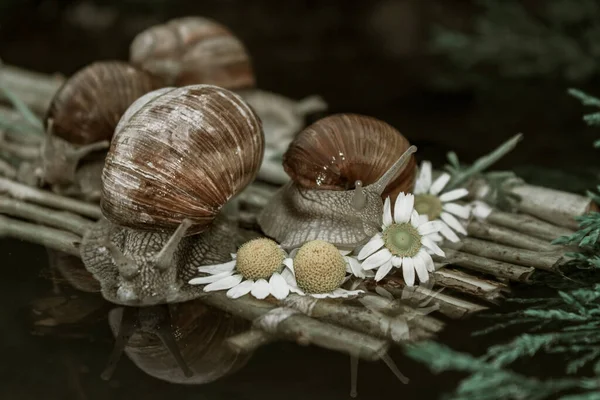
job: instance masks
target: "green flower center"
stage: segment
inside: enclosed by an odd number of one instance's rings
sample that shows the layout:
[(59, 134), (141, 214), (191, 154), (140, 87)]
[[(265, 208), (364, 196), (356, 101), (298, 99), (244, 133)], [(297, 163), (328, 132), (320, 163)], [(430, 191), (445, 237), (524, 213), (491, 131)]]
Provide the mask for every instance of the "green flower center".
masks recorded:
[(442, 203), (438, 197), (434, 195), (428, 194), (421, 194), (415, 196), (414, 205), (415, 210), (421, 215), (427, 215), (430, 221), (434, 220), (439, 218), (442, 212)]
[(401, 257), (413, 257), (418, 253), (421, 248), (421, 236), (415, 228), (409, 223), (404, 223), (400, 224), (393, 224), (386, 228), (383, 233), (383, 239), (386, 247), (393, 255)]

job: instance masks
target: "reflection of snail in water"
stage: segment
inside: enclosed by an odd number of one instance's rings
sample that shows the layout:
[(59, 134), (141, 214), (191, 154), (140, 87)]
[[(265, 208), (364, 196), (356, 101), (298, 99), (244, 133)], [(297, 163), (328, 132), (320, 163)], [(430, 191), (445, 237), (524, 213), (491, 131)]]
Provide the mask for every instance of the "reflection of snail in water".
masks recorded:
[(293, 180), (276, 193), (258, 217), (258, 222), (265, 234), (273, 238), (286, 248), (294, 248), (309, 240), (322, 239), (343, 248), (352, 249), (364, 243), (379, 230), (383, 211), (383, 197), (392, 196), (392, 201), (400, 191), (411, 191), (414, 182), (416, 165), (412, 155), (416, 150), (402, 135), (386, 123), (373, 118), (356, 115), (340, 114), (324, 118), (303, 130), (290, 145), (284, 156), (284, 168)]
[(64, 83), (55, 95), (45, 117), (46, 135), (41, 147), (41, 168), (38, 174), (43, 183), (51, 185), (53, 190), (67, 194), (82, 196), (91, 200), (99, 198), (98, 185), (98, 178), (103, 166), (104, 152), (99, 151), (108, 148), (110, 139), (119, 120), (127, 108), (142, 95), (161, 86), (160, 80), (143, 71), (123, 62), (109, 61), (94, 63), (80, 70)]
[(186, 301), (198, 296), (202, 290), (186, 283), (197, 274), (196, 267), (206, 264), (216, 264), (230, 260), (230, 253), (235, 252), (232, 226), (219, 213), (222, 207), (253, 180), (257, 173), (263, 154), (264, 141), (260, 122), (250, 107), (237, 95), (224, 89), (208, 85), (198, 85), (175, 89), (161, 89), (138, 100), (126, 114), (116, 129), (103, 173), (101, 208), (105, 217), (84, 235), (81, 252), (84, 265), (101, 283), (103, 296), (110, 301), (121, 305), (141, 306)]
[(251, 58), (242, 41), (224, 26), (210, 19), (201, 17), (185, 17), (171, 20), (164, 24), (153, 26), (138, 34), (132, 42), (130, 48), (130, 62), (138, 67), (158, 76), (169, 85), (180, 86), (195, 84), (210, 84), (222, 87), (236, 92), (253, 108), (262, 121), (266, 144), (264, 164), (259, 173), (259, 178), (278, 184), (285, 183), (288, 179), (283, 171), (278, 157), (292, 139), (305, 125), (305, 116), (315, 112), (324, 111), (328, 106), (319, 96), (312, 96), (297, 102), (276, 94), (257, 89)]

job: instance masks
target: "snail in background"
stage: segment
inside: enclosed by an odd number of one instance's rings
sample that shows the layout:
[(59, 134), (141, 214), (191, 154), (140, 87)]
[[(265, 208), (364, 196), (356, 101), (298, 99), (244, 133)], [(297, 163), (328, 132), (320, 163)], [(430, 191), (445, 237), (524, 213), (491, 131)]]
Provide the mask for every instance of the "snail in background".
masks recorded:
[(234, 35), (228, 28), (210, 19), (201, 17), (185, 17), (171, 20), (164, 24), (151, 27), (136, 36), (130, 45), (130, 62), (135, 65), (160, 77), (170, 85), (179, 86), (194, 84), (213, 84), (236, 92), (254, 109), (262, 121), (266, 144), (265, 155), (258, 177), (266, 181), (276, 184), (286, 183), (289, 179), (282, 169), (280, 156), (293, 138), (305, 125), (305, 117), (309, 114), (326, 110), (327, 104), (318, 96), (311, 96), (299, 101), (292, 100), (277, 94), (257, 89), (251, 58), (241, 40)]
[(94, 199), (99, 198), (99, 175), (102, 169), (105, 154), (102, 150), (107, 149), (115, 128), (121, 117), (130, 105), (141, 96), (162, 86), (162, 81), (148, 73), (124, 62), (115, 61), (95, 62), (80, 70), (67, 80), (54, 96), (45, 118), (46, 135), (41, 147), (41, 166), (38, 176), (46, 184), (51, 185), (54, 191)]
[(371, 117), (349, 114), (337, 114), (319, 120), (302, 131), (293, 141), (284, 155), (284, 168), (293, 180), (277, 191), (258, 217), (258, 223), (265, 234), (280, 243), (282, 247), (289, 249), (295, 248), (310, 240), (324, 240), (344, 249), (350, 250), (363, 244), (379, 231), (383, 210), (383, 198), (390, 196), (394, 198), (401, 191), (411, 191), (415, 179), (416, 165), (413, 154), (416, 150), (399, 132), (389, 125)]
[(85, 234), (80, 250), (85, 266), (101, 284), (103, 297), (114, 303), (133, 306), (142, 306), (186, 301), (198, 297), (203, 291), (186, 283), (197, 274), (197, 266), (227, 262), (236, 249), (234, 239), (235, 227), (219, 212), (227, 202), (242, 190), (256, 177), (264, 151), (264, 138), (260, 121), (252, 109), (237, 95), (225, 89), (209, 85), (194, 85), (181, 88), (165, 88), (149, 93), (136, 101), (125, 114), (116, 129), (103, 172), (101, 208), (105, 216)]
[(109, 323), (116, 340), (108, 365), (102, 375), (102, 379), (110, 379), (123, 352), (144, 372), (156, 378), (173, 383), (182, 384), (202, 384), (210, 382), (232, 373), (244, 366), (251, 356), (233, 351), (226, 345), (225, 340), (231, 336), (241, 333), (249, 328), (248, 322), (219, 311), (216, 311), (196, 300), (183, 303), (169, 304), (138, 308), (133, 307), (115, 308), (109, 314)]

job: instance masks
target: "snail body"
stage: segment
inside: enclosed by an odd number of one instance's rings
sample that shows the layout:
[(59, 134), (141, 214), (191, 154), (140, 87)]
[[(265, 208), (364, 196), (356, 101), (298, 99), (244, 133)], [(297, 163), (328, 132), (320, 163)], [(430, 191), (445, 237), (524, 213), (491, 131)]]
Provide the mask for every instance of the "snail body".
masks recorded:
[(181, 88), (164, 88), (140, 98), (125, 114), (116, 129), (103, 172), (101, 208), (104, 216), (83, 238), (81, 253), (85, 266), (101, 284), (103, 296), (112, 303), (134, 306), (142, 306), (186, 301), (201, 296), (201, 290), (186, 283), (196, 274), (198, 266), (229, 261), (235, 249), (235, 226), (220, 213), (221, 209), (253, 180), (259, 169), (264, 149), (264, 139), (260, 121), (251, 108), (237, 95), (225, 89), (209, 85), (195, 85)]
[[(293, 180), (279, 189), (258, 217), (258, 223), (265, 234), (279, 242), (285, 248), (295, 248), (310, 240), (324, 240), (342, 248), (352, 249), (364, 243), (380, 229), (383, 211), (383, 198), (397, 192), (410, 190), (414, 181), (414, 153), (417, 149), (395, 131), (381, 131), (389, 125), (367, 117), (348, 115), (335, 115), (318, 121), (301, 132), (291, 144), (284, 156), (284, 168)], [(395, 154), (395, 160), (390, 161), (389, 153)], [(376, 136), (384, 132), (382, 138)]]
[(242, 42), (226, 27), (210, 19), (201, 17), (184, 17), (171, 20), (164, 24), (151, 27), (136, 36), (130, 45), (130, 63), (161, 77), (170, 86), (184, 86), (194, 84), (210, 84), (233, 90), (253, 87), (255, 83), (252, 65), (248, 54)]
[(111, 376), (123, 351), (144, 372), (156, 378), (173, 383), (182, 384), (205, 384), (232, 373), (245, 365), (252, 354), (243, 354), (233, 351), (225, 344), (225, 340), (229, 337), (249, 329), (249, 323), (219, 311), (213, 310), (196, 300), (183, 303), (137, 308), (130, 307), (113, 309), (109, 314), (109, 323), (116, 340), (115, 346), (107, 368), (102, 376), (107, 380)]
[(83, 159), (102, 163), (104, 155), (101, 151), (107, 149), (118, 121), (130, 105), (142, 95), (162, 86), (162, 81), (154, 76), (127, 63), (118, 61), (105, 61), (91, 64), (76, 73), (64, 83), (55, 95), (45, 116), (45, 125), (46, 135), (41, 148), (41, 167), (38, 175), (45, 184), (50, 184), (57, 192), (68, 192), (74, 189), (81, 189), (77, 175), (77, 170)]

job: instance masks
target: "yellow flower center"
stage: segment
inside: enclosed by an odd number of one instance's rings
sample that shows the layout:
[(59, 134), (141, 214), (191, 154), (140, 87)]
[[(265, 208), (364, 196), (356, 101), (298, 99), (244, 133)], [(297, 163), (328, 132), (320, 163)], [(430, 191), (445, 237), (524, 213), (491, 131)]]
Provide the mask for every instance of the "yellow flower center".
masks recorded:
[(250, 279), (254, 280), (261, 279), (269, 279), (273, 273), (280, 271), (285, 255), (284, 251), (274, 241), (264, 238), (258, 238), (245, 243), (239, 249), (237, 253), (236, 264), (237, 271), (246, 279)]
[(346, 274), (346, 268), (345, 261), (343, 257), (335, 246), (327, 242), (320, 240), (316, 240), (305, 243), (298, 251), (294, 259), (294, 268), (296, 280), (299, 288), (308, 293), (328, 293), (339, 288)]
[(442, 212), (442, 203), (438, 197), (434, 195), (428, 194), (421, 194), (415, 196), (414, 203), (414, 207), (417, 212), (421, 215), (427, 215), (430, 221), (434, 220), (439, 218)]
[(409, 223), (403, 223), (401, 224), (393, 224), (386, 228), (383, 233), (383, 238), (386, 248), (394, 255), (401, 257), (414, 257), (419, 251), (422, 245), (421, 240), (421, 236), (416, 229)]

